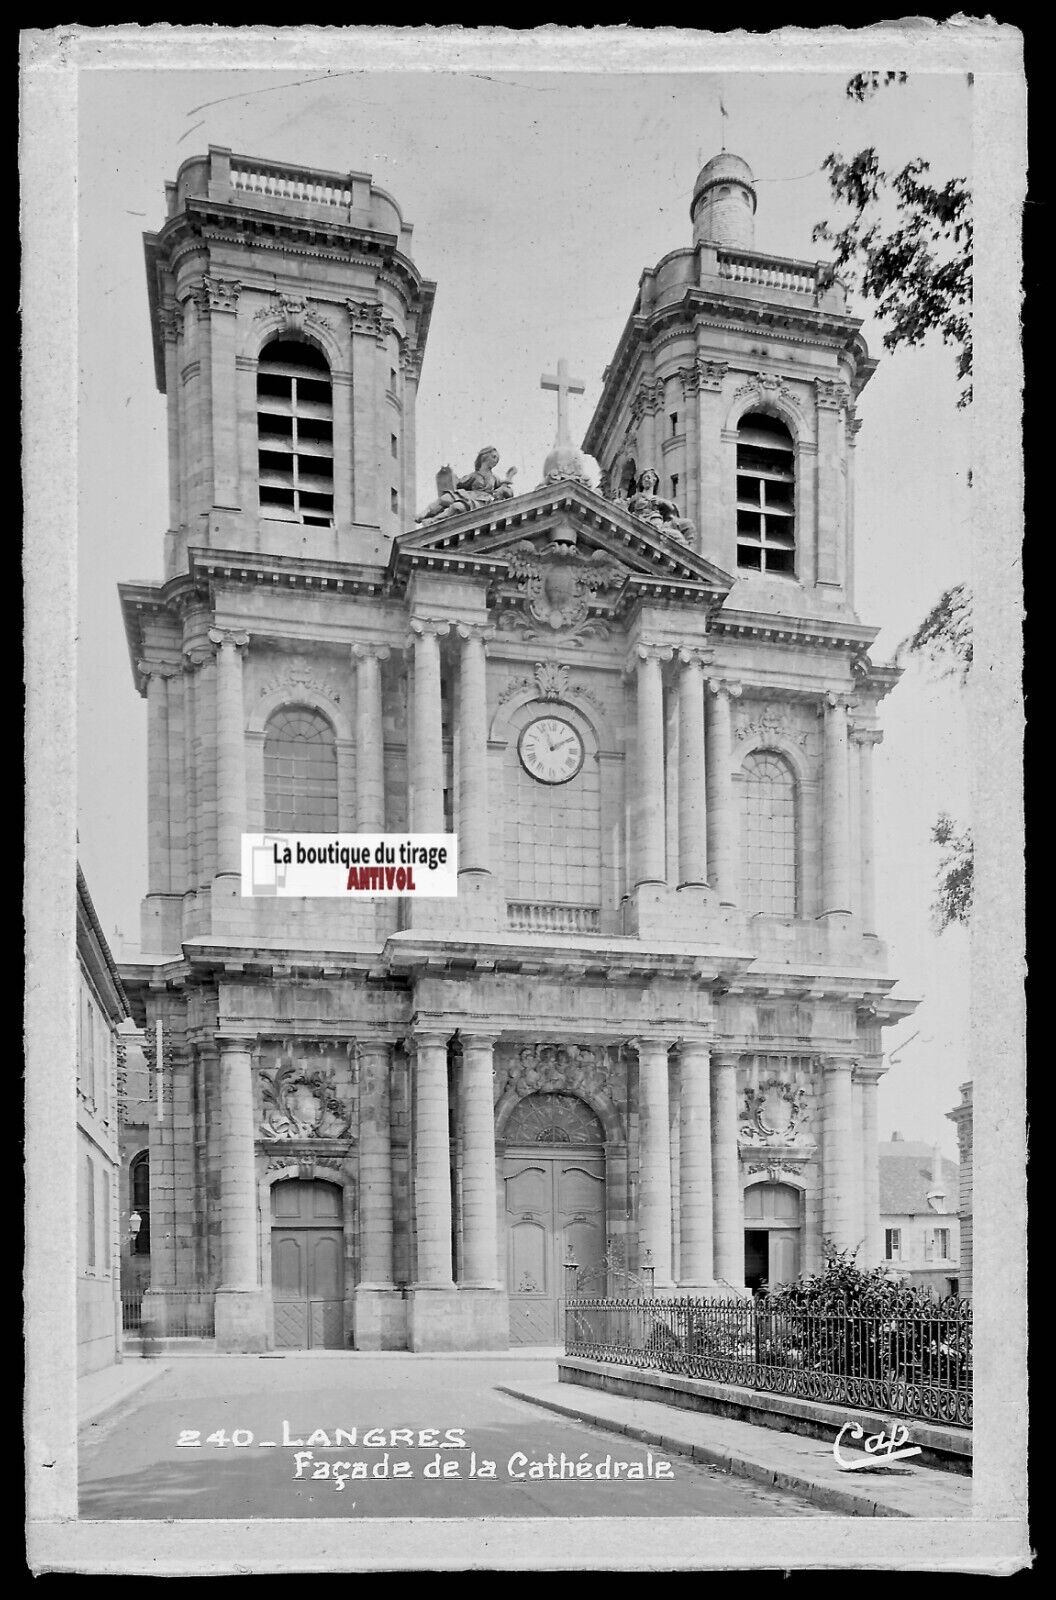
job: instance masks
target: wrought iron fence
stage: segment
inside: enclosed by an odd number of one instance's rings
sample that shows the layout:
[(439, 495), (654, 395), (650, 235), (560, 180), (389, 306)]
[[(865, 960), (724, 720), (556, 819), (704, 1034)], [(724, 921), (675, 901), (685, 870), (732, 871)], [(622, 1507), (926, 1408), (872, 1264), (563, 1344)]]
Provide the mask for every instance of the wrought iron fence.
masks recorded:
[(166, 1288), (162, 1293), (165, 1298), (155, 1295), (146, 1300), (144, 1290), (122, 1292), (122, 1327), (125, 1332), (147, 1339), (161, 1337), (212, 1338), (214, 1334), (214, 1311), (212, 1293), (194, 1289), (186, 1290)]
[(896, 1312), (871, 1302), (816, 1309), (759, 1298), (753, 1300), (569, 1299), (566, 1303), (566, 1355), (655, 1370), (876, 1411), (963, 1426), (972, 1423), (972, 1327), (970, 1302), (954, 1297), (935, 1301), (931, 1307)]

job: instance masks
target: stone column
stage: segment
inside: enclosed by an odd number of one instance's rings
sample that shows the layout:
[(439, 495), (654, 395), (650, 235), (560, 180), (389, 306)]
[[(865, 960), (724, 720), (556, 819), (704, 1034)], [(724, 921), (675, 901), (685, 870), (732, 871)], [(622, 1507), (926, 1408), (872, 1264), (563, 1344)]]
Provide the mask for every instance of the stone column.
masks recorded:
[(700, 438), (700, 373), (695, 362), (690, 366), (680, 370), (685, 411), (685, 438), (686, 442), (685, 463), (685, 480), (682, 509), (685, 516), (697, 529), (696, 546), (700, 548), (700, 463), (701, 459)]
[(358, 1047), (359, 1101), (360, 1105), (359, 1183), (360, 1262), (361, 1282), (357, 1287), (391, 1288), (393, 1284), (393, 1216), (389, 1073), (391, 1046), (387, 1041), (363, 1041)]
[(638, 1228), (640, 1264), (647, 1260), (647, 1252), (654, 1268), (654, 1285), (659, 1288), (669, 1288), (671, 1283), (671, 1199), (669, 1123), (668, 1046), (665, 1041), (640, 1039), (637, 1043), (639, 1070), (638, 1112), (639, 1116), (639, 1159)]
[(723, 503), (723, 483), (724, 461), (730, 447), (723, 439), (723, 411), (722, 382), (728, 371), (727, 363), (704, 360), (698, 352), (695, 359), (698, 387), (696, 438), (686, 444), (699, 463), (699, 480), (697, 521), (699, 532), (699, 550), (730, 571), (735, 571), (735, 516), (727, 516)]
[(221, 1253), (222, 1279), (215, 1298), (216, 1339), (220, 1349), (250, 1351), (264, 1348), (263, 1306), (258, 1261), (257, 1183), (255, 1168), (255, 1118), (252, 1040), (246, 1037), (220, 1037), (221, 1195)]
[(378, 419), (386, 415), (382, 384), (378, 376), (377, 336), (381, 325), (381, 305), (375, 301), (349, 301), (347, 305), (351, 338), (352, 360), (352, 513), (355, 524), (381, 526), (381, 512), (377, 497), (386, 489), (378, 480), (376, 431)]
[(860, 1259), (861, 1265), (867, 1268), (881, 1264), (882, 1256), (878, 1156), (878, 1117), (877, 1086), (883, 1071), (881, 1066), (861, 1065), (854, 1072), (860, 1086), (862, 1164), (861, 1190), (864, 1225), (864, 1241)]
[(448, 1097), (447, 1040), (442, 1034), (414, 1035), (415, 1071), (414, 1189), (417, 1225), (417, 1285), (429, 1288), (453, 1288), (451, 1240), (452, 1218)]
[(714, 1278), (735, 1288), (742, 1288), (744, 1283), (744, 1248), (743, 1203), (739, 1169), (737, 1080), (738, 1054), (713, 1052), (711, 1062), (711, 1132), (712, 1154)]
[(860, 730), (857, 736), (859, 769), (859, 791), (860, 813), (859, 833), (860, 845), (860, 906), (861, 928), (864, 933), (874, 933), (876, 928), (875, 879), (875, 848), (873, 782), (873, 749), (882, 741), (883, 735), (879, 730)]
[(841, 465), (842, 416), (850, 394), (843, 382), (818, 378), (815, 382), (817, 445), (816, 571), (818, 584), (841, 585), (844, 576), (843, 543), (844, 519), (844, 486)]
[(822, 1059), (824, 1079), (822, 1123), (823, 1173), (822, 1200), (822, 1233), (839, 1249), (852, 1248), (857, 1241), (854, 1237), (854, 1206), (855, 1178), (853, 1156), (852, 1097), (852, 1061), (828, 1056)]
[(707, 739), (707, 815), (709, 832), (708, 849), (712, 879), (723, 905), (736, 905), (740, 897), (740, 821), (731, 770), (733, 761), (731, 699), (741, 693), (740, 686), (720, 679), (710, 679), (709, 683)]
[(850, 856), (847, 703), (845, 696), (829, 694), (825, 701), (822, 842), (823, 872), (823, 915), (847, 915), (851, 908), (850, 879)]
[(444, 831), (442, 718), (439, 637), (448, 632), (449, 624), (413, 618), (411, 625), (414, 656), (414, 704), (413, 727), (414, 799), (412, 830), (421, 833), (440, 833)]
[(235, 339), (238, 302), (241, 286), (237, 281), (207, 275), (203, 281), (203, 299), (210, 326), (210, 378), (213, 474), (212, 504), (219, 507), (239, 508), (238, 414)]
[(703, 658), (701, 651), (681, 650), (679, 656), (679, 764), (678, 791), (679, 887), (708, 885), (708, 840), (705, 754)]
[(684, 1292), (691, 1292), (713, 1281), (713, 1222), (710, 1071), (710, 1053), (707, 1043), (683, 1042), (680, 1053), (679, 1196), (680, 1224), (680, 1256), (679, 1283)]
[(665, 877), (664, 723), (661, 660), (670, 658), (670, 651), (640, 642), (637, 648), (636, 670), (638, 771), (634, 877), (636, 883), (662, 883)]
[(242, 675), (242, 652), (250, 640), (247, 633), (214, 628), (209, 631), (209, 638), (216, 648), (217, 826), (217, 875), (239, 877), (241, 872), (241, 834), (246, 825), (246, 787), (245, 720)]
[(167, 415), (167, 432), (169, 483), (169, 527), (175, 529), (182, 525), (182, 485), (180, 421), (180, 373), (179, 340), (182, 329), (182, 313), (171, 300), (159, 306), (158, 325), (163, 340)]
[(458, 688), (458, 723), (457, 730), (459, 762), (458, 802), (459, 872), (490, 873), (488, 788), (487, 777), (488, 742), (485, 644), (487, 631), (475, 626), (459, 625), (457, 631), (461, 641)]
[(356, 670), (355, 772), (356, 794), (356, 830), (365, 833), (379, 833), (385, 830), (384, 755), (384, 732), (380, 664), (390, 654), (387, 646), (358, 643), (351, 648)]
[(403, 380), (403, 405), (402, 428), (399, 447), (402, 478), (401, 502), (404, 509), (404, 521), (408, 526), (415, 513), (416, 481), (416, 431), (415, 420), (417, 392), (421, 368), (421, 358), (417, 351), (410, 348), (409, 341), (405, 340), (400, 356), (400, 364)]
[(463, 1280), (467, 1285), (498, 1289), (499, 1285), (497, 1253), (496, 1168), (493, 1069), (494, 1037), (462, 1034), (462, 1147), (463, 1163), (462, 1192)]
[(168, 680), (178, 669), (160, 663), (137, 662), (138, 669), (147, 681), (148, 736), (147, 741), (148, 790), (148, 894), (165, 893), (172, 888), (170, 864), (170, 840), (169, 701)]

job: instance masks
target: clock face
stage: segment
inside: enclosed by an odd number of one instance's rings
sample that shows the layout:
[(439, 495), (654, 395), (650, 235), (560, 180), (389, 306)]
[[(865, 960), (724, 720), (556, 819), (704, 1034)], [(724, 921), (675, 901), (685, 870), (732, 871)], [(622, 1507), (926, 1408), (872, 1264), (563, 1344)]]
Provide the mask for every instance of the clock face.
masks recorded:
[(565, 783), (577, 775), (583, 764), (585, 752), (581, 736), (569, 722), (553, 716), (545, 716), (532, 721), (521, 733), (518, 746), (521, 762), (527, 772), (538, 781), (549, 784)]

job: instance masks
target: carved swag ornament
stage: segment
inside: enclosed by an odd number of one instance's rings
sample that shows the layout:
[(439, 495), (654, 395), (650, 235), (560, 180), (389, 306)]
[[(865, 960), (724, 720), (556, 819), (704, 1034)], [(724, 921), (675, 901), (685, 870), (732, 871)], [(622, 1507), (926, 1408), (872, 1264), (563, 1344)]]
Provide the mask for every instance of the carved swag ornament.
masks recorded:
[(348, 1108), (337, 1095), (333, 1068), (310, 1070), (303, 1064), (282, 1065), (272, 1073), (261, 1073), (263, 1102), (262, 1137), (272, 1141), (340, 1138), (349, 1135), (351, 1123)]

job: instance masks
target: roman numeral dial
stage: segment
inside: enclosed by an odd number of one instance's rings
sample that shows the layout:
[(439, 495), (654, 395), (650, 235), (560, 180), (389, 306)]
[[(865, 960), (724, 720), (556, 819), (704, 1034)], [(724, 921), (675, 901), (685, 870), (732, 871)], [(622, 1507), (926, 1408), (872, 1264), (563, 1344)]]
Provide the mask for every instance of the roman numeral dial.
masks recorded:
[(559, 784), (567, 782), (577, 775), (583, 764), (585, 753), (583, 741), (575, 726), (561, 718), (547, 716), (536, 719), (525, 727), (520, 736), (518, 747), (520, 759), (525, 770), (537, 781), (549, 784)]

